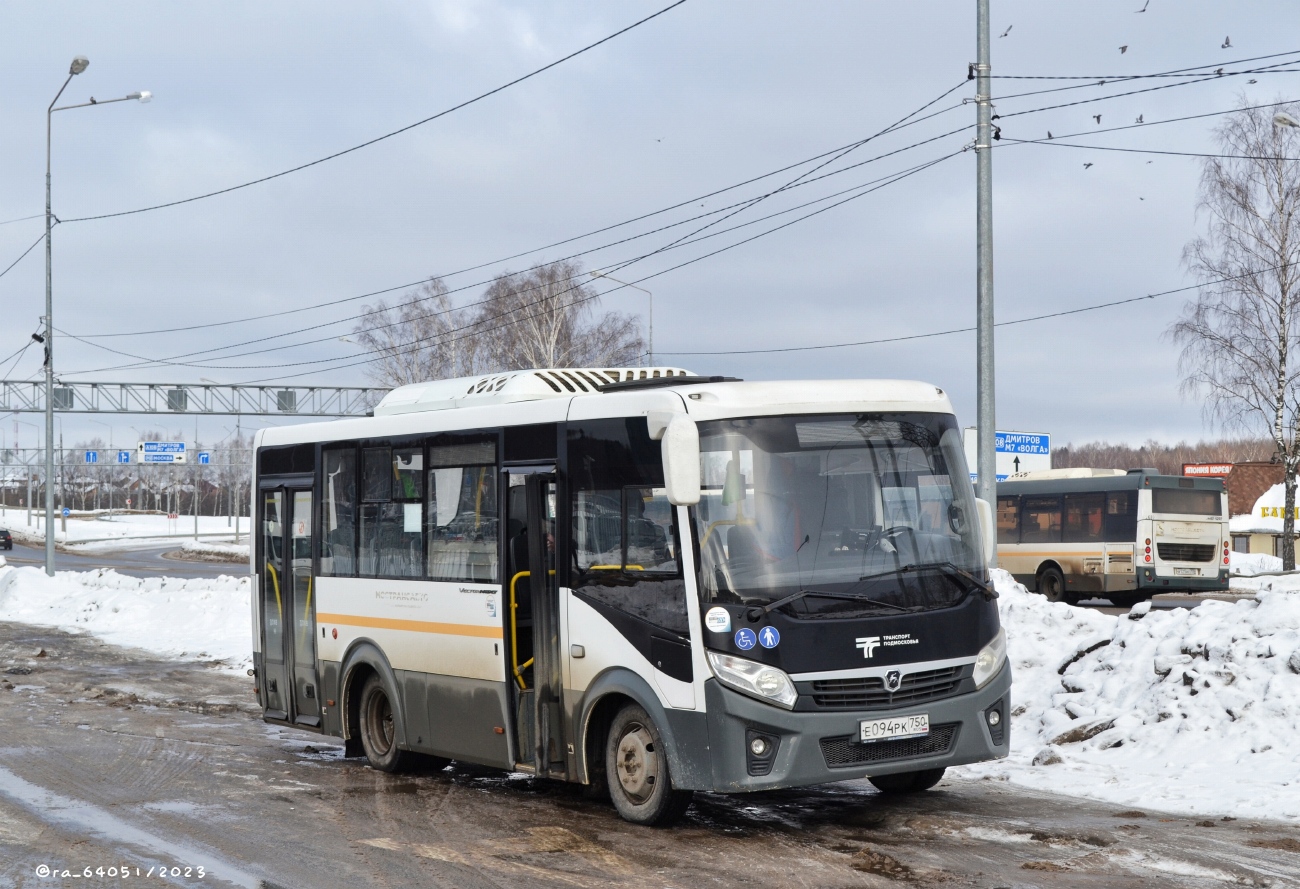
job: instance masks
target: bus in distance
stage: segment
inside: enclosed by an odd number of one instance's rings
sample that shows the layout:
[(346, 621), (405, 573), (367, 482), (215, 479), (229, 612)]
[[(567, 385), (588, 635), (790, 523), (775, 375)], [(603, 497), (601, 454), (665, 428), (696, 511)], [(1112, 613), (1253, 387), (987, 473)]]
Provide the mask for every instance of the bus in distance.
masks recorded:
[(1072, 604), (1093, 597), (1109, 599), (1115, 606), (1128, 607), (1161, 592), (1227, 591), (1229, 580), (1229, 533), (1226, 492), (1221, 478), (1195, 478), (1159, 475), (1155, 470), (1062, 469), (1020, 473), (998, 484), (997, 523), (999, 564), (1027, 587), (1051, 600)]
[(747, 382), (664, 368), (538, 369), (411, 385), (392, 390), (367, 417), (260, 430), (255, 440), (254, 677), (265, 720), (342, 738), (348, 756), (363, 756), (377, 771), (400, 771), (415, 753), (606, 788), (620, 816), (637, 824), (668, 824), (685, 812), (693, 791), (740, 792), (867, 778), (885, 793), (914, 793), (936, 785), (947, 767), (1008, 755), (1010, 671), (988, 566), (994, 543), (993, 509), (974, 497), (952, 406), (944, 391), (925, 383), (875, 380)]

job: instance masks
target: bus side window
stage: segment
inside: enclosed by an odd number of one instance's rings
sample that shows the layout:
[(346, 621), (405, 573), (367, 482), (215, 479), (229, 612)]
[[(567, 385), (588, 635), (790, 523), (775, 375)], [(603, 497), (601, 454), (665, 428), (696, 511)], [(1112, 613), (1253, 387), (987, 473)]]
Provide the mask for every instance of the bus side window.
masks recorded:
[(1103, 537), (1103, 517), (1106, 501), (1106, 495), (1102, 493), (1087, 493), (1085, 494), (1065, 494), (1064, 499), (1065, 506), (1063, 538), (1064, 542), (1086, 542), (1101, 541)]
[(433, 580), (498, 583), (498, 514), (496, 452), (495, 442), (476, 442), (467, 444), (435, 445), (429, 448), (427, 519), (428, 531), (428, 574)]
[(1061, 542), (1062, 518), (1061, 501), (1059, 496), (1026, 496), (1022, 498), (1021, 521), (1021, 543)]
[(319, 574), (323, 576), (354, 576), (356, 572), (355, 550), (356, 546), (356, 452), (353, 447), (325, 450), (323, 454), (324, 470), (321, 503), (321, 553)]
[(580, 594), (646, 622), (683, 635), (689, 635), (684, 584), (680, 566), (675, 512), (664, 492), (658, 442), (649, 439), (644, 417), (630, 419), (586, 421), (569, 425), (569, 482), (572, 511), (572, 588)]
[(423, 561), (421, 557), (423, 454), (421, 448), (365, 448), (362, 453), (362, 476), (363, 498), (360, 513), (359, 573), (363, 576), (382, 577), (418, 577), (422, 575)]
[(1107, 496), (1105, 523), (1105, 539), (1109, 542), (1135, 542), (1137, 536), (1136, 513), (1136, 491), (1131, 491), (1110, 492)]
[(998, 543), (1015, 544), (1020, 543), (1020, 524), (1019, 520), (1020, 498), (1014, 495), (998, 497), (996, 518)]

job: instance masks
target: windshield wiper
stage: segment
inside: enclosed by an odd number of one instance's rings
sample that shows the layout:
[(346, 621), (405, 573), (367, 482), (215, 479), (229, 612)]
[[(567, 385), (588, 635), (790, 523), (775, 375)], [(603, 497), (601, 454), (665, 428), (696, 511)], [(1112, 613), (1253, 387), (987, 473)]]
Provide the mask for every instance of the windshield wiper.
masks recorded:
[(911, 564), (899, 568), (860, 577), (858, 581), (865, 581), (900, 574), (930, 569), (942, 570), (949, 577), (959, 577), (968, 581), (975, 585), (988, 601), (999, 598), (999, 594), (993, 586), (950, 561), (938, 561), (929, 563)]
[(844, 592), (840, 592), (811, 589), (804, 589), (775, 601), (765, 606), (752, 608), (746, 611), (746, 618), (752, 622), (760, 619), (771, 611), (809, 595), (851, 601), (893, 609), (903, 612), (911, 612), (910, 608), (892, 603), (860, 596)]

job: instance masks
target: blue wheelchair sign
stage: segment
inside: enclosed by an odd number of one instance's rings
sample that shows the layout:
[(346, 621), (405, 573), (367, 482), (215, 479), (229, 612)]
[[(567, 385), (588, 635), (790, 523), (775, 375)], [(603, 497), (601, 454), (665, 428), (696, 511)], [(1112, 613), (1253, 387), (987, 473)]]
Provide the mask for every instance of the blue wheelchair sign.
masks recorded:
[(757, 643), (757, 637), (753, 630), (748, 628), (741, 628), (735, 632), (734, 640), (737, 647), (743, 651), (747, 651), (753, 648)]

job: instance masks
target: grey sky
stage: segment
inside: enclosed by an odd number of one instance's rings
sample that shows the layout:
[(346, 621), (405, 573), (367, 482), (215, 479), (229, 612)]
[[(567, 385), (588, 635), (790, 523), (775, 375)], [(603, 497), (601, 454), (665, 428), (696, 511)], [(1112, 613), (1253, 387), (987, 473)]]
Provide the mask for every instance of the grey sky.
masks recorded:
[[(225, 320), (337, 299), (471, 266), (586, 232), (767, 172), (872, 134), (962, 81), (974, 53), (974, 3), (691, 1), (654, 22), (502, 94), (384, 143), (265, 185), (167, 210), (55, 229), (55, 326), (74, 334), (122, 332)], [(5, 139), (0, 145), (0, 221), (43, 210), (43, 113), (77, 52), (92, 59), (64, 96), (74, 102), (152, 89), (156, 99), (55, 115), (55, 212), (65, 219), (170, 201), (276, 172), (405, 125), (509, 80), (668, 4), (658, 3), (458, 3), (9, 3), (0, 39)], [(776, 348), (902, 336), (974, 324), (974, 156), (969, 153), (757, 241), (644, 282), (655, 294), (655, 346), (661, 362), (752, 379), (876, 376), (928, 379), (952, 393), (962, 423), (973, 423), (974, 334), (821, 351), (700, 357), (669, 353)], [(1002, 321), (1185, 286), (1181, 247), (1195, 232), (1196, 159), (1002, 143), (994, 158), (997, 315)], [(1198, 404), (1179, 398), (1175, 351), (1161, 337), (1186, 297), (1177, 294), (1132, 306), (1000, 329), (998, 339), (999, 427), (1052, 432), (1056, 442), (1207, 436)], [(994, 49), (994, 74), (1102, 76), (1145, 73), (1298, 50), (1289, 3), (1211, 2), (1120, 0), (1075, 4), (994, 0)], [(1230, 109), (1242, 94), (1256, 103), (1300, 97), (1298, 73), (1221, 80), (1000, 120), (1004, 137), (1037, 138), (1125, 124)], [(360, 311), (352, 303), (277, 319), (167, 335), (97, 340), (154, 359), (297, 330)], [(40, 249), (0, 280), (0, 357), (20, 347), (44, 310)], [(718, 226), (744, 222), (959, 150), (969, 131), (791, 192)], [(1095, 136), (1093, 144), (1196, 152), (1210, 148), (1214, 118)], [(83, 374), (80, 379), (237, 382), (299, 373), (312, 365), (279, 369), (158, 368)], [(842, 166), (974, 122), (968, 105), (857, 149)], [(789, 219), (788, 215), (630, 266), (619, 276), (632, 281)], [(205, 364), (262, 365), (354, 356), (356, 347), (337, 341)], [(1000, 114), (1167, 83), (1144, 81), (1001, 101)], [(129, 361), (63, 337), (55, 366), (69, 375)], [(604, 267), (667, 243), (690, 226), (585, 256), (587, 267)], [(40, 219), (0, 226), (0, 268), (40, 235)], [(193, 419), (103, 418), (120, 442), (134, 440), (129, 425), (193, 430)], [(445, 281), (455, 288), (570, 252), (559, 248)], [(578, 245), (582, 249), (685, 217), (685, 210)], [(605, 299), (604, 308), (643, 312), (644, 295), (626, 290)], [(1064, 85), (1057, 82), (999, 80), (995, 95)], [(318, 382), (364, 383), (362, 368), (320, 371)], [(66, 417), (67, 439), (105, 434), (105, 427)], [(761, 192), (755, 185), (691, 208), (701, 213)], [(350, 321), (281, 342), (348, 334)], [(231, 419), (203, 420), (203, 438), (220, 438)], [(40, 371), (33, 347), (10, 378)], [(937, 109), (973, 94), (965, 84)], [(0, 421), (12, 444), (12, 417)]]

